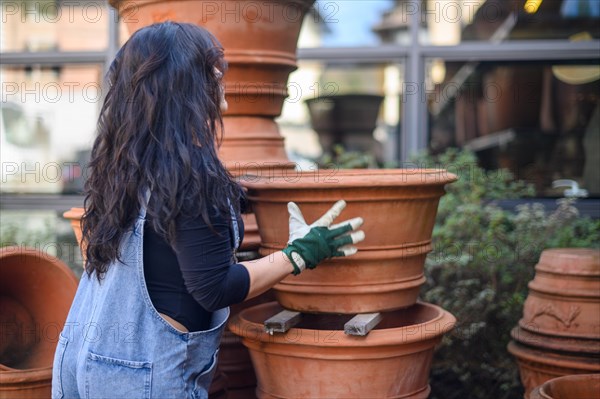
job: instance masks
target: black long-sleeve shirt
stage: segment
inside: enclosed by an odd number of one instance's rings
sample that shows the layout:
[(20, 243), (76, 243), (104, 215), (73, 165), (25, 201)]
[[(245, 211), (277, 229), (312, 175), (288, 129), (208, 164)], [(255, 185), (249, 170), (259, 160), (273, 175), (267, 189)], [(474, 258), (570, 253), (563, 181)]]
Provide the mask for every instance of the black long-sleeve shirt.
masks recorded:
[[(158, 311), (171, 317), (182, 324), (190, 331), (197, 331), (209, 328), (211, 313), (216, 310), (243, 301), (248, 294), (250, 279), (246, 268), (233, 260), (234, 237), (230, 215), (213, 214), (211, 220), (213, 231), (201, 217), (193, 218), (178, 218), (177, 223), (175, 250), (151, 228), (150, 222), (146, 221), (144, 231), (143, 258), (146, 283), (150, 297), (154, 306)], [(243, 237), (243, 221), (238, 217), (239, 234)]]

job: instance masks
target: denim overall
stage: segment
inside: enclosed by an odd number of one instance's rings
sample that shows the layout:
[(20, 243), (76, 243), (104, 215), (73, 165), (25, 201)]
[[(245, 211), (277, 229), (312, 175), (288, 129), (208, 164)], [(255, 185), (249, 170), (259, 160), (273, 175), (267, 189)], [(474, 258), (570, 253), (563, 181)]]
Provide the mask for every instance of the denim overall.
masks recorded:
[[(162, 318), (152, 304), (146, 286), (143, 265), (143, 235), (146, 209), (143, 205), (134, 227), (123, 236), (121, 247), (121, 258), (123, 263), (116, 262), (110, 266), (103, 280), (99, 283), (94, 272), (91, 276), (83, 274), (75, 298), (60, 336), (54, 359), (52, 382), (52, 398), (107, 398), (114, 399), (159, 398), (163, 399), (206, 398), (217, 363), (218, 349), (222, 333), (229, 315), (229, 307), (213, 312), (209, 330), (184, 333), (179, 331)], [(239, 242), (237, 226), (234, 226), (235, 242)]]

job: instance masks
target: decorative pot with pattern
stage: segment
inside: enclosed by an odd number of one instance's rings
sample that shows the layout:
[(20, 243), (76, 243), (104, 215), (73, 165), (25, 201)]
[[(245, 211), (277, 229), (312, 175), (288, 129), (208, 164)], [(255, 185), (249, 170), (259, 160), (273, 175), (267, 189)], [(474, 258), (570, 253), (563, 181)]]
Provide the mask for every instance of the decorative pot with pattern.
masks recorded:
[(600, 251), (592, 249), (561, 248), (544, 250), (536, 267), (536, 275), (529, 285), (530, 291), (525, 303), (523, 317), (511, 333), (513, 339), (508, 346), (509, 352), (517, 358), (522, 382), (525, 388), (525, 398), (532, 398), (532, 390), (547, 381), (561, 376), (581, 374), (600, 373)]
[(529, 283), (529, 293), (525, 303), (523, 317), (518, 323), (521, 328), (540, 334), (572, 338), (579, 338), (596, 340), (600, 342), (600, 250), (572, 248), (546, 249), (542, 254), (536, 268), (535, 278)]

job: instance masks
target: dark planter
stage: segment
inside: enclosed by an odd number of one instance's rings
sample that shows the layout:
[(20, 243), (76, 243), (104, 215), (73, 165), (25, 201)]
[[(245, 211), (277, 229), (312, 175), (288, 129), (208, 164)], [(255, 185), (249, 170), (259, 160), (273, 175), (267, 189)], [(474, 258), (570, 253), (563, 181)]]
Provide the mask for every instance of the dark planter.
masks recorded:
[(366, 94), (347, 94), (345, 95), (338, 95), (317, 97), (306, 101), (310, 116), (312, 128), (318, 133), (321, 146), (325, 152), (331, 153), (334, 145), (339, 144), (343, 145), (345, 149), (352, 151), (370, 152), (375, 144), (373, 133), (375, 128), (383, 96)]

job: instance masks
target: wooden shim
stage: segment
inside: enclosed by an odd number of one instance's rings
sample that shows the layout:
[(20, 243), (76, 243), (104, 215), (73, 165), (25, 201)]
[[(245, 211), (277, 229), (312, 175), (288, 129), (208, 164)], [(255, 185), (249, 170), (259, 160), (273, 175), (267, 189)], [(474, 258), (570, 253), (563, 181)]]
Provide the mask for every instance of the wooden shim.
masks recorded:
[(279, 332), (283, 333), (288, 331), (289, 329), (293, 327), (301, 321), (301, 314), (302, 313), (288, 310), (284, 310), (279, 313), (264, 321), (265, 331), (272, 335), (275, 332)]
[(366, 336), (382, 319), (381, 313), (369, 313), (367, 314), (358, 314), (344, 325), (344, 330), (345, 334), (349, 335), (360, 336)]

